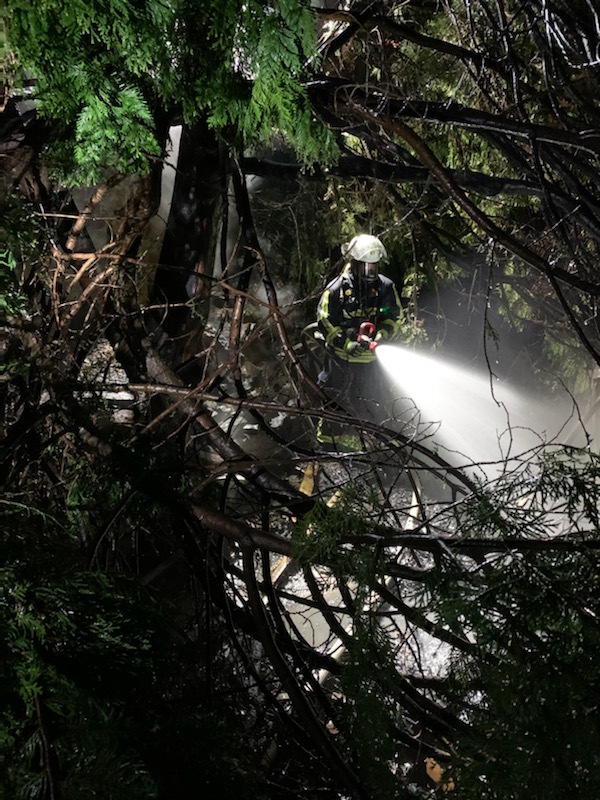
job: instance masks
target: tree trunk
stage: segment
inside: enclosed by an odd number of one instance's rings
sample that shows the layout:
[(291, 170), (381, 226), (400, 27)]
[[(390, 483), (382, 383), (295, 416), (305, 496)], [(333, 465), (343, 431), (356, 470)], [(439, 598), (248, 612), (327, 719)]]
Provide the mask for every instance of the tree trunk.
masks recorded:
[(178, 365), (192, 358), (201, 348), (203, 328), (196, 312), (202, 307), (202, 317), (206, 318), (211, 288), (223, 199), (221, 188), (221, 180), (224, 167), (216, 136), (202, 123), (182, 128), (171, 207), (153, 290), (153, 302), (169, 306), (168, 312), (160, 311), (161, 327), (170, 338), (168, 345), (171, 364)]

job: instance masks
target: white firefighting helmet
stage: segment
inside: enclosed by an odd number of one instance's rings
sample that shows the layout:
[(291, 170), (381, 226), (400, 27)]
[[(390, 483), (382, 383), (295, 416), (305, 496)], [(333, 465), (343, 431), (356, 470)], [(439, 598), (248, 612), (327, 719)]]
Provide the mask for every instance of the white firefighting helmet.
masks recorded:
[(367, 234), (360, 234), (341, 246), (342, 254), (353, 260), (374, 263), (378, 262), (388, 256), (385, 248), (381, 241), (375, 236)]
[(367, 234), (359, 234), (349, 242), (341, 246), (342, 254), (349, 258), (353, 263), (353, 269), (357, 276), (369, 283), (377, 282), (378, 277), (378, 262), (388, 256), (385, 248), (381, 241), (375, 236)]

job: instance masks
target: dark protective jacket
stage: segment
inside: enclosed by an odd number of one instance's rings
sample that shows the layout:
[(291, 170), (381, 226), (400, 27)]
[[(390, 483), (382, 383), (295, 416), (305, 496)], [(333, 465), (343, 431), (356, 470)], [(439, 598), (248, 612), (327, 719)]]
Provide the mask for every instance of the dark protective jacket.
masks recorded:
[(319, 301), (317, 313), (319, 327), (325, 338), (327, 346), (341, 359), (350, 363), (369, 363), (375, 359), (375, 354), (372, 350), (359, 348), (350, 353), (347, 348), (348, 343), (356, 340), (362, 322), (371, 322), (375, 328), (377, 340), (392, 340), (397, 337), (402, 317), (402, 311), (399, 297), (394, 283), (387, 276), (379, 275), (377, 283), (373, 285), (367, 284), (352, 273), (350, 265), (347, 265), (341, 274), (328, 284)]

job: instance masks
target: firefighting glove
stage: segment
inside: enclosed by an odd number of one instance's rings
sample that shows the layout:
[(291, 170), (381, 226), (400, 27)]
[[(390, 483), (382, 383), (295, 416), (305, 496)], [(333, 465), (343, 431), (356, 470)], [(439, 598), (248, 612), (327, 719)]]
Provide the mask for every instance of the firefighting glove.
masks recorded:
[(348, 355), (352, 355), (356, 351), (359, 346), (359, 342), (355, 340), (350, 340), (348, 339), (345, 344), (344, 349)]

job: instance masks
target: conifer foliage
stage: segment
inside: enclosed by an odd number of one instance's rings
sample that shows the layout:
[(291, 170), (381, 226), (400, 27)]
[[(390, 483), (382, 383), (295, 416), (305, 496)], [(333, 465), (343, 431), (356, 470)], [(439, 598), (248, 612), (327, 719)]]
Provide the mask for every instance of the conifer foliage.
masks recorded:
[(147, 171), (150, 160), (162, 154), (165, 114), (178, 115), (189, 125), (204, 117), (212, 127), (248, 142), (269, 136), (276, 128), (290, 133), (307, 159), (323, 156), (332, 145), (326, 131), (316, 124), (301, 81), (315, 52), (316, 35), (313, 18), (307, 5), (296, 0), (282, 0), (271, 6), (257, 0), (241, 3), (230, 0), (154, 2), (46, 2), (34, 8), (30, 3), (11, 0), (8, 9), (10, 14), (9, 41), (21, 67), (35, 77), (40, 112), (56, 125), (55, 157), (64, 178), (81, 183), (96, 183), (108, 168), (131, 173)]

